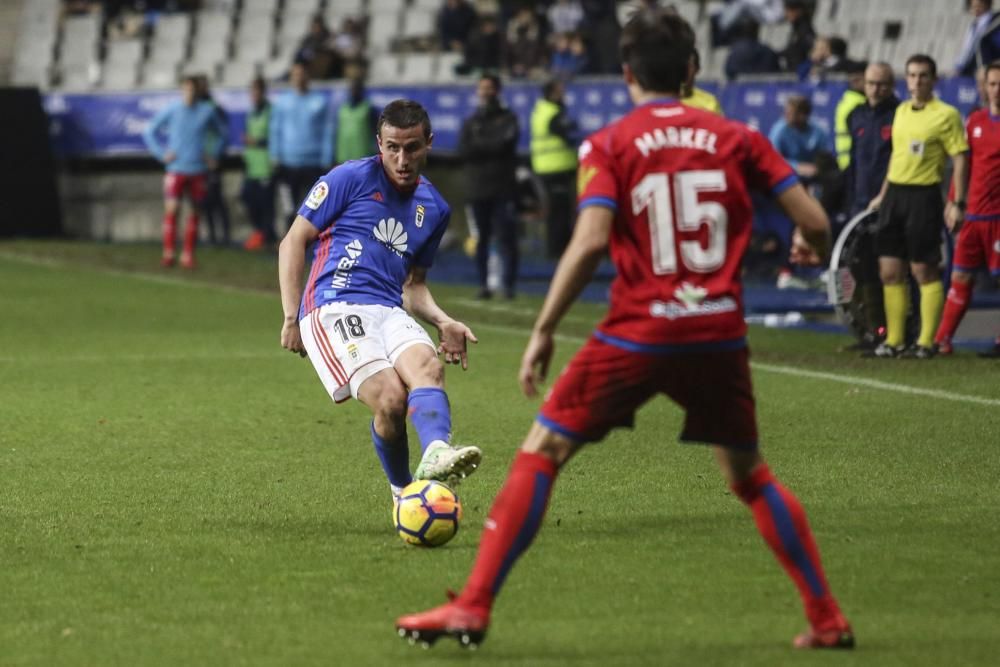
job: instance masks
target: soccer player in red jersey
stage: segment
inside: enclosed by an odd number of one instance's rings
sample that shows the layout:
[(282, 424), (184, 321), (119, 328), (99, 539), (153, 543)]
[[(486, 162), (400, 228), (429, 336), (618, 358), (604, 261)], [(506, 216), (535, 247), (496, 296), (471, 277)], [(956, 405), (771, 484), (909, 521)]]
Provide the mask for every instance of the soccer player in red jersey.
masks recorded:
[(632, 425), (636, 410), (654, 395), (665, 394), (687, 412), (680, 440), (711, 444), (722, 472), (736, 496), (749, 506), (760, 533), (800, 592), (810, 628), (793, 642), (800, 648), (851, 648), (854, 634), (829, 589), (807, 518), (796, 497), (779, 482), (760, 455), (742, 306), (740, 264), (751, 234), (750, 187), (771, 192), (796, 225), (795, 253), (821, 255), (828, 243), (829, 223), (819, 204), (806, 193), (792, 169), (763, 136), (741, 124), (679, 103), (678, 94), (692, 75), (693, 32), (684, 19), (656, 10), (637, 13), (623, 30), (620, 47), (625, 80), (636, 109), (588, 138), (580, 148), (578, 220), (568, 249), (562, 257), (522, 359), (518, 377), (524, 393), (533, 397), (553, 358), (555, 327), (590, 278), (607, 249), (617, 270), (608, 314), (558, 379), (515, 458), (507, 479), (490, 511), (472, 571), (462, 592), (445, 605), (396, 620), (401, 637), (427, 643), (447, 634), (467, 645), (480, 643), (486, 632), (493, 603), (515, 560), (526, 550), (539, 528), (559, 469), (586, 443), (601, 440), (612, 428)]
[[(966, 122), (966, 135), (970, 150), (971, 160), (967, 183), (968, 201), (949, 201), (945, 214), (947, 227), (958, 235), (954, 253), (950, 288), (946, 300), (941, 322), (935, 336), (938, 354), (952, 354), (952, 339), (968, 307), (973, 287), (973, 271), (986, 265), (993, 277), (1000, 276), (1000, 61), (995, 61), (986, 67), (985, 82), (988, 107), (973, 112)], [(994, 346), (982, 356), (1000, 356), (1000, 336)]]

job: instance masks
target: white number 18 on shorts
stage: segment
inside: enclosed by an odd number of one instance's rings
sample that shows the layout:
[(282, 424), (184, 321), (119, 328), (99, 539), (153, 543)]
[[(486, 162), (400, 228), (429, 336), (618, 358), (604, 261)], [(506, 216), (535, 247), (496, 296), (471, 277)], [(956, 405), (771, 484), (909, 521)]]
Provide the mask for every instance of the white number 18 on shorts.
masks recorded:
[(357, 305), (341, 303), (330, 303), (315, 309), (299, 322), (302, 340), (311, 361), (328, 393), (335, 402), (340, 403), (351, 397), (357, 398), (358, 389), (364, 381), (379, 371), (393, 366), (402, 352), (413, 345), (424, 344), (437, 349), (427, 333), (403, 308), (374, 305)]

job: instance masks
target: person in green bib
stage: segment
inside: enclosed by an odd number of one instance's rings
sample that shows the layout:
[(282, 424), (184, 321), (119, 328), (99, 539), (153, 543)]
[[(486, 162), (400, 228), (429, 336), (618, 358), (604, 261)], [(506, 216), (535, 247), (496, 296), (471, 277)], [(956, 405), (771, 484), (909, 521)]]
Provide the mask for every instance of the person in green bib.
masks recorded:
[(567, 114), (564, 102), (564, 83), (554, 79), (544, 83), (541, 96), (533, 108), (530, 119), (531, 140), (530, 149), (532, 170), (542, 179), (549, 200), (547, 238), (547, 253), (550, 258), (559, 258), (566, 247), (571, 236), (575, 210), (577, 159), (577, 127), (575, 121)]
[(270, 246), (277, 241), (274, 227), (275, 209), (274, 197), (275, 193), (271, 160), (268, 149), (271, 109), (267, 96), (266, 83), (262, 78), (257, 78), (251, 83), (250, 92), (251, 107), (246, 115), (246, 124), (243, 136), (244, 150), (243, 155), (245, 171), (241, 192), (241, 199), (245, 206), (254, 230), (243, 246), (246, 250), (255, 251)]
[(337, 114), (335, 138), (335, 160), (337, 164), (370, 156), (377, 152), (375, 141), (377, 124), (379, 113), (366, 98), (363, 80), (355, 77), (350, 83), (349, 97), (339, 108)]

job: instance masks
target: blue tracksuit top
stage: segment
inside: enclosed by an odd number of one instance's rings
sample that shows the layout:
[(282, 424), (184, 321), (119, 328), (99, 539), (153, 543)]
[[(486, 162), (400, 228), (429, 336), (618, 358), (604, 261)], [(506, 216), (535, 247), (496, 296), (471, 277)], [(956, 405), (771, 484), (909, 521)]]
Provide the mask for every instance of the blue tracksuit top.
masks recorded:
[(892, 150), (891, 131), (896, 109), (900, 103), (899, 97), (893, 96), (873, 108), (867, 102), (855, 108), (846, 119), (848, 129), (851, 135), (851, 160), (847, 172), (848, 197), (852, 216), (867, 208), (868, 204), (879, 192), (886, 175)]
[(769, 136), (769, 140), (783, 157), (795, 168), (799, 162), (813, 163), (820, 151), (832, 152), (832, 147), (827, 132), (810, 120), (805, 130), (800, 130), (787, 124), (783, 118), (773, 126)]
[(276, 163), (291, 167), (316, 167), (327, 169), (334, 163), (334, 114), (325, 94), (315, 91), (308, 91), (303, 94), (293, 90), (282, 94), (273, 102), (269, 134), (269, 150), (272, 160)]
[[(225, 149), (229, 131), (226, 122), (211, 103), (206, 101), (197, 101), (190, 107), (179, 101), (161, 109), (143, 131), (143, 139), (152, 154), (163, 162), (167, 152), (173, 152), (176, 158), (165, 166), (168, 173), (199, 174), (207, 171), (206, 153), (219, 158)], [(211, 140), (211, 153), (208, 147)]]

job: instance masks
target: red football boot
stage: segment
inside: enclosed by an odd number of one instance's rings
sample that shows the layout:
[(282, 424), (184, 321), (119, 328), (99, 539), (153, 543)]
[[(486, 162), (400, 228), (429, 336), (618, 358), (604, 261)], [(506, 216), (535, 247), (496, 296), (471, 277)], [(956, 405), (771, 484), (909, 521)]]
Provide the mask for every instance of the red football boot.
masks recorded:
[(397, 619), (396, 626), (399, 636), (413, 645), (419, 644), (424, 648), (428, 648), (442, 636), (453, 636), (462, 647), (474, 649), (483, 642), (489, 622), (489, 611), (465, 607), (454, 601), (454, 596), (449, 591), (449, 597), (452, 601), (424, 612), (403, 616)]
[(838, 627), (826, 630), (820, 630), (812, 629), (797, 636), (792, 643), (794, 647), (800, 649), (853, 649), (855, 645), (855, 638), (849, 624), (841, 618)]

